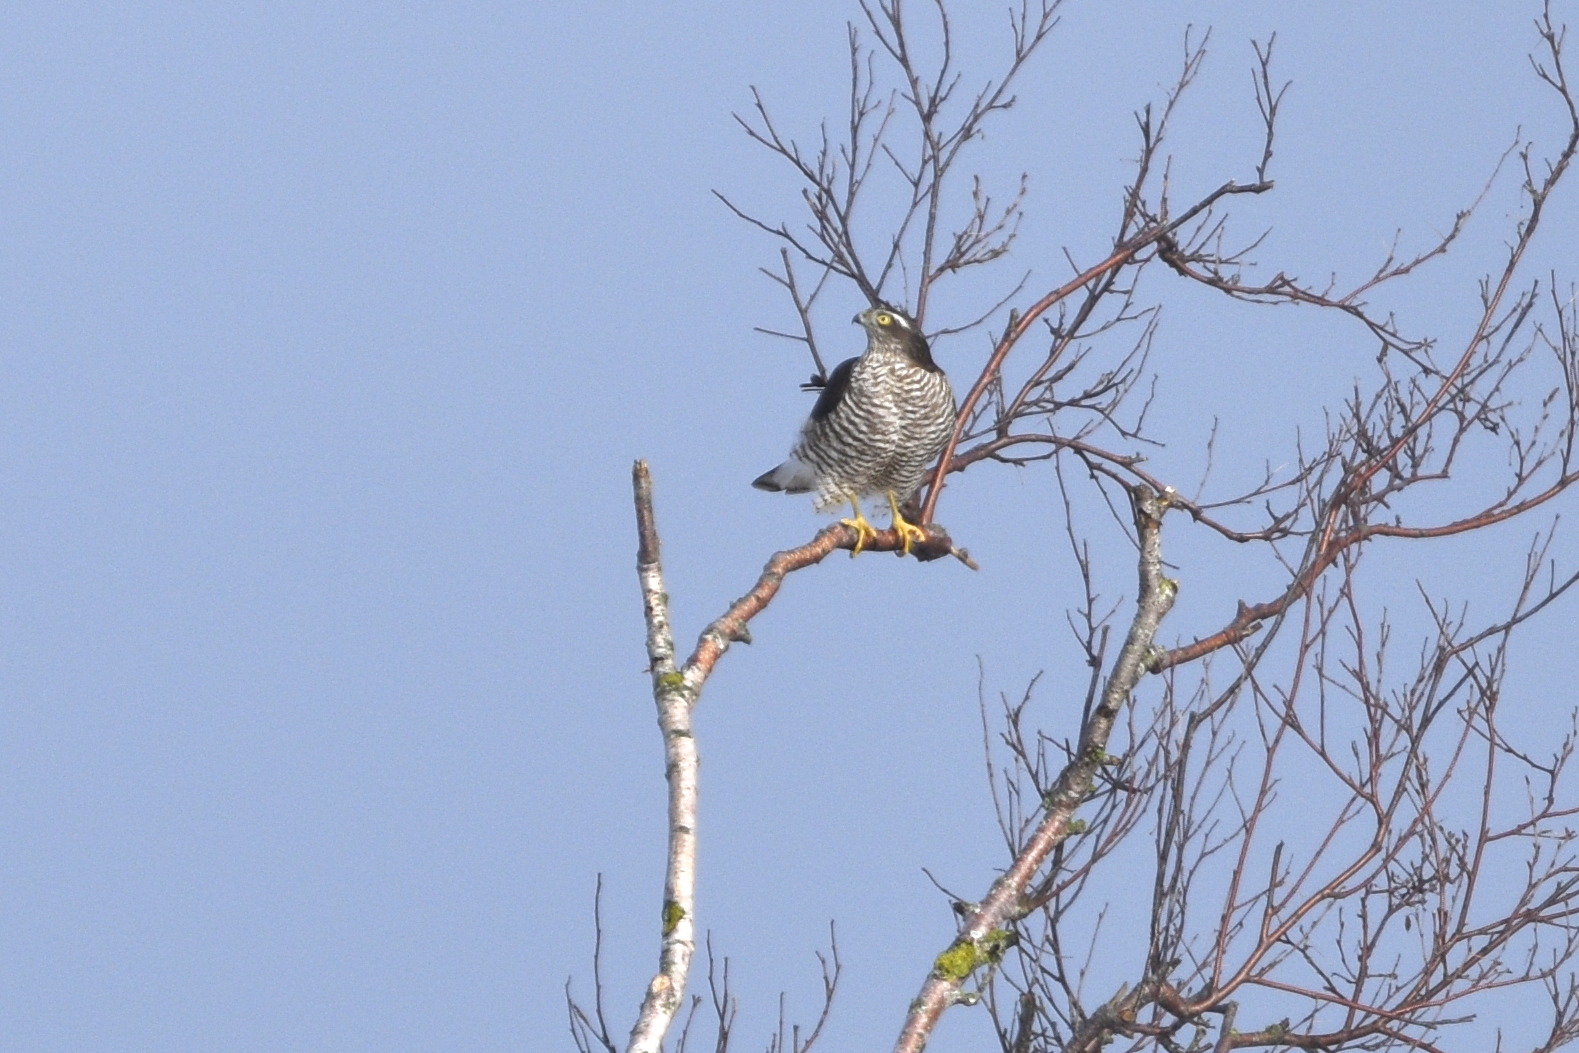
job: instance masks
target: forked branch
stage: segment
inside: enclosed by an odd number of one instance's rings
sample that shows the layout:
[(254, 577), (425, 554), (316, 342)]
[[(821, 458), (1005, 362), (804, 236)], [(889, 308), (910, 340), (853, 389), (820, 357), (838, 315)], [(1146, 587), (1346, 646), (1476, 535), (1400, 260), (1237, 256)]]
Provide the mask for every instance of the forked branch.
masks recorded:
[(917, 998), (912, 1003), (895, 1047), (896, 1053), (921, 1053), (944, 1012), (953, 1005), (972, 998), (964, 986), (979, 969), (994, 967), (1014, 941), (1013, 927), (1026, 913), (1025, 899), (1051, 856), (1070, 834), (1075, 812), (1084, 804), (1102, 768), (1110, 761), (1106, 748), (1115, 724), (1144, 674), (1158, 628), (1174, 602), (1178, 585), (1163, 573), (1161, 530), (1167, 499), (1139, 486), (1130, 493), (1138, 546), (1138, 591), (1128, 633), (1093, 711), (1082, 727), (1078, 748), (1047, 794), (1041, 819), (1006, 871), (996, 880), (980, 903), (969, 910), (953, 943), (939, 955)]

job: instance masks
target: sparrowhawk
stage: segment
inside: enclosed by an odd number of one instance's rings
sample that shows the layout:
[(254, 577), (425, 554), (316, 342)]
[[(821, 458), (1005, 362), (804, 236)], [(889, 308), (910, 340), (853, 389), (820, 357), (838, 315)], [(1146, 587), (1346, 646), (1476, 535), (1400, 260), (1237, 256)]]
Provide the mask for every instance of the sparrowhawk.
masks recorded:
[(954, 423), (955, 401), (949, 382), (932, 357), (927, 340), (911, 318), (894, 308), (879, 306), (859, 313), (854, 320), (868, 331), (868, 346), (861, 356), (844, 361), (832, 370), (788, 460), (753, 481), (758, 489), (796, 493), (814, 492), (817, 511), (824, 511), (849, 501), (855, 518), (842, 521), (857, 531), (856, 554), (877, 533), (861, 512), (861, 498), (886, 495), (905, 553), (926, 535), (903, 518), (899, 507), (916, 493), (929, 467), (947, 442)]

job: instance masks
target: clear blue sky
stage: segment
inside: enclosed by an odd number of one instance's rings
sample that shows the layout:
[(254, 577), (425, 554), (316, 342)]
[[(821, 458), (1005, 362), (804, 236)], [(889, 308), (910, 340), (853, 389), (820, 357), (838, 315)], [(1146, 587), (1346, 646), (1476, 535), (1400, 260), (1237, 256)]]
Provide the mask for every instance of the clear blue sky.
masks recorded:
[[(646, 686), (629, 495), (630, 461), (651, 459), (681, 643), (748, 586), (766, 556), (822, 526), (806, 502), (753, 492), (747, 481), (780, 459), (809, 401), (795, 389), (809, 365), (752, 327), (789, 325), (787, 306), (759, 273), (777, 247), (727, 214), (710, 191), (792, 218), (796, 188), (731, 122), (755, 84), (799, 136), (842, 105), (849, 5), (419, 3), (111, 4), (20, 0), (0, 18), (0, 736), (0, 1048), (20, 1050), (543, 1050), (565, 1048), (563, 981), (589, 995), (593, 880), (604, 873), (609, 1006), (622, 1034), (655, 958), (661, 857), (662, 761)], [(704, 764), (700, 922), (733, 960), (743, 1049), (765, 1045), (781, 988), (802, 1016), (814, 1006), (816, 951), (836, 919), (847, 969), (829, 1050), (880, 1047), (951, 931), (951, 914), (920, 869), (967, 896), (982, 890), (1001, 859), (981, 770), (977, 691), (1018, 693), (1039, 670), (1045, 727), (1065, 735), (1085, 681), (1063, 619), (1075, 596), (1050, 472), (985, 468), (955, 482), (939, 515), (984, 568), (841, 556), (795, 579), (708, 686), (697, 719)], [(1527, 71), (1534, 3), (1283, 5), (1075, 2), (979, 158), (1001, 182), (1032, 172), (1022, 248), (1000, 277), (1060, 281), (1063, 245), (1087, 262), (1104, 250), (1135, 141), (1130, 114), (1174, 78), (1187, 22), (1214, 28), (1211, 58), (1175, 142), (1180, 199), (1253, 170), (1250, 40), (1277, 30), (1281, 74), (1292, 79), (1269, 198), (1244, 206), (1239, 230), (1274, 229), (1263, 259), (1305, 276), (1361, 277), (1398, 230), (1421, 247), (1472, 199), (1519, 127), (1549, 147), (1559, 119)], [(1224, 485), (1278, 457), (1375, 359), (1357, 332), (1295, 311), (1235, 310), (1168, 285), (1156, 353), (1167, 447), (1153, 463), (1193, 489), (1211, 419), (1225, 420)], [(1459, 252), (1387, 304), (1449, 340), (1475, 309), (1475, 278), (1494, 263), (1518, 195), (1505, 177)], [(1163, 637), (1189, 638), (1274, 577), (1180, 526), (1170, 549), (1186, 592)], [(829, 294), (825, 341), (854, 354), (856, 293)], [(1573, 703), (1572, 673), (1534, 670), (1519, 685), (1546, 706)], [(1551, 266), (1572, 265), (1573, 186), (1543, 247)], [(967, 336), (936, 348), (956, 379), (974, 375), (985, 340)], [(960, 1010), (932, 1048), (970, 1049), (982, 1023)], [(1480, 596), (1479, 555), (1436, 588), (1461, 600)], [(1002, 37), (997, 5), (961, 27), (984, 48)], [(1133, 576), (1120, 547), (1103, 569), (1116, 602)], [(1533, 523), (1499, 535), (1507, 566), (1518, 566)], [(1417, 566), (1381, 578), (1408, 607)], [(1111, 521), (1085, 522), (1104, 547), (1120, 545)]]

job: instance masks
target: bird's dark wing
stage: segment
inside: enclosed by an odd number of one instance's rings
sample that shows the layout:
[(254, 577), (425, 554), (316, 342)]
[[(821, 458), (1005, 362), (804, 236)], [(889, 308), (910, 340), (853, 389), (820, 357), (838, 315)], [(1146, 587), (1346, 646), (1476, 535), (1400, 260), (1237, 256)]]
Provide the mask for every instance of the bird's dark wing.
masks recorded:
[(833, 369), (821, 391), (818, 399), (811, 412), (811, 419), (817, 421), (825, 420), (837, 407), (842, 400), (849, 385), (851, 375), (858, 358), (851, 358), (841, 363)]

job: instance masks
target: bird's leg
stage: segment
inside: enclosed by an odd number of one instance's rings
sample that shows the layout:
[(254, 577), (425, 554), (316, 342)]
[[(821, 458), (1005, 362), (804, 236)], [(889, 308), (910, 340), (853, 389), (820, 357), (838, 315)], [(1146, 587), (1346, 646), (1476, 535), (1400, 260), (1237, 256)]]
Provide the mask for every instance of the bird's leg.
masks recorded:
[(897, 496), (890, 490), (887, 495), (891, 510), (893, 527), (899, 534), (902, 544), (901, 557), (908, 555), (913, 544), (925, 540), (926, 536), (925, 532), (917, 526), (906, 521), (899, 510)]
[(866, 544), (875, 538), (877, 531), (865, 518), (860, 507), (857, 497), (851, 496), (850, 500), (854, 514), (854, 519), (841, 519), (841, 523), (850, 527), (856, 531), (857, 536), (856, 543), (852, 551), (852, 558), (860, 553)]

